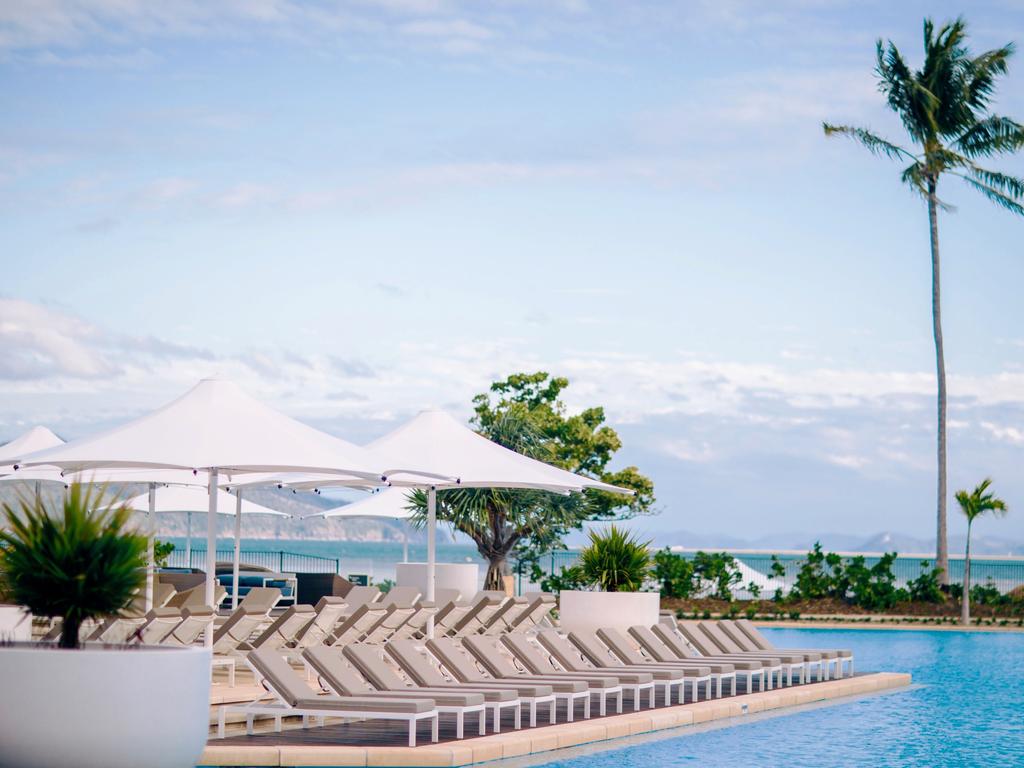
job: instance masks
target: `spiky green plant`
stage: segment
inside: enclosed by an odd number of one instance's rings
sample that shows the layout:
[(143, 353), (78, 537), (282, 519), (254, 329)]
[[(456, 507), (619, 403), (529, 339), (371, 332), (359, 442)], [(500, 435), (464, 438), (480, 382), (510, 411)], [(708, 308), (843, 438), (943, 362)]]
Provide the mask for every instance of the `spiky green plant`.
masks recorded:
[(643, 542), (612, 524), (607, 530), (601, 532), (593, 531), (589, 532), (589, 544), (580, 553), (579, 568), (585, 582), (595, 585), (608, 592), (627, 591), (638, 591), (653, 570), (649, 547), (651, 542)]
[(974, 56), (967, 46), (966, 22), (960, 17), (937, 28), (929, 18), (924, 21), (924, 62), (921, 70), (913, 71), (895, 45), (878, 40), (876, 73), (880, 90), (905, 127), (913, 146), (907, 149), (864, 128), (824, 124), (825, 135), (849, 136), (877, 156), (908, 163), (900, 179), (926, 201), (929, 220), (932, 276), (932, 318), (937, 374), (937, 519), (936, 564), (944, 584), (948, 583), (946, 431), (946, 382), (940, 304), (940, 268), (938, 226), (938, 209), (953, 210), (937, 196), (940, 177), (957, 177), (994, 203), (1017, 215), (1024, 215), (1024, 179), (978, 165), (982, 161), (1015, 152), (1024, 146), (1024, 126), (1011, 119), (988, 112), (998, 78), (1008, 73), (1008, 62), (1014, 51), (1013, 43)]
[(0, 531), (0, 573), (4, 590), (16, 603), (26, 606), (34, 615), (62, 618), (61, 648), (76, 648), (79, 644), (79, 630), (83, 621), (119, 615), (130, 604), (134, 596), (144, 586), (148, 539), (129, 529), (131, 509), (118, 500), (111, 503), (103, 488), (73, 484), (59, 510), (48, 510), (40, 500), (23, 498), (14, 505), (3, 503), (6, 530)]
[(955, 497), (967, 521), (967, 530), (963, 585), (963, 594), (961, 604), (961, 620), (964, 625), (970, 624), (970, 551), (971, 529), (972, 525), (977, 518), (989, 513), (995, 516), (1003, 516), (1009, 511), (1004, 501), (989, 491), (992, 482), (991, 478), (986, 478), (969, 493), (965, 490), (956, 491)]

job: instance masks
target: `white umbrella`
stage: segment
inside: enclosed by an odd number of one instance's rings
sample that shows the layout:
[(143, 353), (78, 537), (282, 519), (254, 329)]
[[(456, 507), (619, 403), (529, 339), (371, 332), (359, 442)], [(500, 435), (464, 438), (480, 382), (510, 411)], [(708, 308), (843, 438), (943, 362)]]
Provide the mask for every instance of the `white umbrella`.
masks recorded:
[(415, 512), (409, 508), (410, 503), (407, 491), (402, 488), (389, 488), (374, 492), (362, 499), (345, 505), (302, 516), (304, 520), (312, 517), (333, 518), (382, 518), (403, 521), (403, 562), (408, 562), (408, 520)]
[(386, 466), (375, 466), (377, 460), (359, 447), (322, 432), (267, 407), (229, 381), (207, 379), (164, 407), (103, 433), (22, 458), (17, 462), (26, 466), (49, 465), (72, 471), (111, 468), (181, 469), (207, 472), (208, 504), (208, 542), (206, 584), (206, 603), (214, 603), (217, 490), (222, 473), (227, 479), (246, 473), (316, 472), (330, 474), (336, 481), (381, 482)]
[[(35, 426), (0, 447), (0, 476), (4, 476), (14, 472), (13, 462), (25, 454), (32, 453), (65, 444), (64, 441), (45, 426)], [(36, 479), (35, 492), (38, 500), (41, 492), (40, 481), (47, 478), (19, 478), (27, 480)]]
[[(531, 488), (565, 493), (591, 488), (630, 495), (634, 492), (560, 469), (505, 448), (481, 436), (443, 411), (427, 410), (366, 447), (372, 455), (386, 456), (394, 468), (387, 476), (391, 485), (427, 488), (428, 514), (427, 600), (434, 600), (436, 550), (436, 489), (461, 487), (496, 488)], [(404, 468), (439, 474), (454, 474), (459, 479), (454, 483), (437, 483), (424, 485), (422, 479), (405, 472)], [(432, 634), (432, 623), (428, 622), (428, 634)]]

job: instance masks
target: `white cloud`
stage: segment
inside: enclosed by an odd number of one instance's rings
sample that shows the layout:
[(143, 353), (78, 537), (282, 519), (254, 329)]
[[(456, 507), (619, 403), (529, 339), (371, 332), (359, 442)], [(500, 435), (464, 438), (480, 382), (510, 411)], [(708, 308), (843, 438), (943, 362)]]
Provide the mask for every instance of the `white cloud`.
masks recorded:
[(1020, 445), (1024, 444), (1024, 431), (1015, 427), (1006, 425), (1002, 425), (987, 421), (982, 421), (979, 425), (997, 440), (1009, 443), (1015, 445)]
[(843, 455), (830, 455), (826, 456), (826, 460), (832, 464), (849, 469), (858, 470), (863, 468), (870, 463), (867, 457), (849, 454)]
[(707, 462), (715, 458), (715, 453), (709, 443), (703, 442), (696, 444), (683, 439), (677, 439), (664, 442), (661, 447), (662, 451), (668, 455), (680, 461), (687, 462)]

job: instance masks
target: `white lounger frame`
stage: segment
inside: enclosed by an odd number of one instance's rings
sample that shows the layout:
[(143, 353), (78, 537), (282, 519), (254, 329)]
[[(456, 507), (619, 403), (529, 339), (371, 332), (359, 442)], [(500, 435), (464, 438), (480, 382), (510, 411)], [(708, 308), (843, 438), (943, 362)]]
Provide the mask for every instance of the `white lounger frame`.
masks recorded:
[[(223, 738), (228, 711), (246, 714), (246, 734), (252, 735), (255, 715), (273, 716), (275, 725), (275, 732), (282, 731), (282, 717), (301, 716), (303, 727), (308, 727), (309, 718), (316, 718), (320, 726), (324, 725), (326, 717), (348, 718), (362, 720), (378, 719), (395, 720), (405, 720), (408, 724), (408, 746), (416, 747), (416, 731), (419, 721), (429, 719), (431, 723), (431, 741), (437, 743), (439, 736), (438, 709), (420, 713), (379, 712), (364, 710), (324, 709), (304, 709), (291, 706), (283, 699), (253, 666), (247, 662), (257, 681), (266, 690), (258, 698), (246, 704), (230, 704), (222, 705), (219, 712), (217, 738)], [(262, 702), (270, 696), (276, 701)]]

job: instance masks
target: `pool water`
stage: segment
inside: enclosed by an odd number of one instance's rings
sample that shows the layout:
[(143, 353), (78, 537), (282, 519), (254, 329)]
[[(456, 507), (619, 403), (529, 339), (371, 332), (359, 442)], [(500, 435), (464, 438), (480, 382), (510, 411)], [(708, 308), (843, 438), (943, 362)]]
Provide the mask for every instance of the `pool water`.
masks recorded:
[(854, 650), (858, 671), (910, 671), (916, 687), (903, 692), (853, 700), (848, 703), (810, 709), (790, 715), (757, 720), (734, 727), (703, 731), (545, 764), (545, 768), (662, 768), (674, 766), (912, 766), (1024, 766), (1024, 633), (993, 633), (944, 631), (772, 629), (764, 632), (780, 647), (840, 647)]

